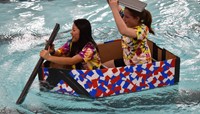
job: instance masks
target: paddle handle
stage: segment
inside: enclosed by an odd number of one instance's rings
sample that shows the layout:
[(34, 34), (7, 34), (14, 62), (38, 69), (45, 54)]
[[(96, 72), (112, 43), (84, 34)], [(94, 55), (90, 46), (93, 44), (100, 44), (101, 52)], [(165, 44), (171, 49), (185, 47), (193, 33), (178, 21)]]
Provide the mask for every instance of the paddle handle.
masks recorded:
[(20, 104), (24, 102), (22, 101), (24, 101), (29, 89), (31, 86), (33, 82), (33, 81), (35, 78), (37, 74), (37, 72), (39, 68), (42, 64), (44, 60), (44, 59), (40, 57), (40, 58), (32, 73), (25, 86), (17, 101), (16, 104)]
[[(42, 64), (44, 60), (44, 59), (40, 57), (40, 58), (35, 67), (32, 73), (25, 86), (16, 103), (16, 104), (20, 104), (23, 103), (23, 102), (25, 99), (27, 95), (28, 91), (30, 88), (37, 74), (38, 70)], [(60, 26), (57, 22), (54, 28), (52, 33), (44, 49), (47, 50), (50, 44), (52, 44), (60, 28)]]

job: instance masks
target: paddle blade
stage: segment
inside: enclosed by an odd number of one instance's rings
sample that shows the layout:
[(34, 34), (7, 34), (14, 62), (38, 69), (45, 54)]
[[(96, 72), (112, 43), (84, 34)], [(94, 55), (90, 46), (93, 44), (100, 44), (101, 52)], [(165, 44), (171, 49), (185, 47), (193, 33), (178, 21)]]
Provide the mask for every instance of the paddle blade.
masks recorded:
[[(20, 104), (23, 103), (23, 102), (25, 99), (27, 95), (28, 91), (30, 88), (36, 76), (38, 71), (44, 60), (44, 59), (40, 57), (40, 58), (35, 67), (25, 86), (16, 103), (16, 104)], [(53, 32), (52, 32), (47, 44), (46, 43), (45, 49), (48, 49), (49, 45), (52, 44), (60, 28), (60, 25), (56, 23), (55, 27), (54, 28)]]

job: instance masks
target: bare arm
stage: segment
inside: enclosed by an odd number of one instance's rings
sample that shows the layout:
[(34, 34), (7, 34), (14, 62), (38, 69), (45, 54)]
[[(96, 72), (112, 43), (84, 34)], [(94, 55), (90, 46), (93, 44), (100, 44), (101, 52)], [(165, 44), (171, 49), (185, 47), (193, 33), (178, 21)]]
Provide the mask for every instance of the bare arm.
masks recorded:
[[(117, 1), (118, 7), (118, 11), (122, 10), (122, 9), (119, 4), (119, 1)], [(111, 0), (107, 0), (108, 5), (109, 3), (109, 1)]]
[(46, 60), (56, 63), (62, 65), (73, 65), (78, 63), (84, 60), (83, 59), (79, 54), (78, 56), (78, 54), (72, 57), (64, 57), (50, 56), (49, 51), (50, 50), (43, 50), (40, 52), (40, 56)]
[(109, 0), (109, 5), (112, 11), (116, 24), (118, 29), (120, 33), (120, 34), (130, 37), (136, 37), (136, 30), (132, 28), (127, 27), (127, 26), (121, 17), (119, 13), (120, 8), (119, 7), (118, 2), (117, 4), (117, 0)]
[(77, 54), (78, 55), (76, 55), (72, 57), (64, 57), (50, 56), (46, 59), (49, 61), (51, 61), (58, 64), (65, 65), (73, 65), (78, 63), (84, 60), (82, 58), (81, 56)]

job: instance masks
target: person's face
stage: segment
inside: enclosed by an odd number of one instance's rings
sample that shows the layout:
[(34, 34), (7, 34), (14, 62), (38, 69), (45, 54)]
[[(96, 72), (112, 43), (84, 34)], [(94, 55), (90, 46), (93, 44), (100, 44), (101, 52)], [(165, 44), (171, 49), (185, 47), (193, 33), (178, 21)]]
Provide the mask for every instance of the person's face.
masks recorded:
[(80, 35), (80, 31), (75, 24), (73, 24), (71, 34), (72, 38), (72, 42), (77, 42), (79, 39)]
[(127, 26), (127, 27), (132, 28), (139, 25), (139, 17), (133, 17), (128, 9), (125, 9), (124, 11), (124, 15), (123, 19), (125, 23)]

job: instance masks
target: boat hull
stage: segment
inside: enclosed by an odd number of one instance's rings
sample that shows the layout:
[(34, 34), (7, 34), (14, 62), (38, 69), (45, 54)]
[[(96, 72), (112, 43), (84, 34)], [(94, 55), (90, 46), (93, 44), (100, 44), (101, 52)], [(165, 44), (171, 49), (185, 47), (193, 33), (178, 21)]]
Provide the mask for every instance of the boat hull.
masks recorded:
[[(128, 93), (136, 92), (144, 90), (152, 89), (166, 86), (173, 85), (179, 82), (180, 58), (168, 51), (159, 47), (153, 42), (148, 40), (148, 44), (150, 48), (153, 59), (152, 58), (152, 63), (148, 63), (139, 65), (132, 66), (128, 66), (112, 68), (107, 68), (92, 70), (75, 70), (77, 69), (72, 70), (49, 68), (42, 68), (38, 71), (40, 83), (40, 90), (72, 95), (77, 96), (82, 96), (82, 95), (93, 98), (104, 97), (121, 94)], [(122, 58), (121, 40), (116, 40), (107, 42), (98, 45), (101, 59), (102, 62), (109, 61), (107, 60)]]
[(176, 59), (172, 59), (168, 60), (162, 61), (152, 63), (132, 66), (119, 67), (115, 68), (107, 68), (95, 70), (69, 70), (45, 68), (41, 68), (40, 73), (40, 81), (44, 81), (48, 83), (52, 86), (48, 91), (55, 92), (64, 94), (68, 94), (78, 96), (83, 95), (94, 98), (103, 97), (104, 97), (126, 93), (136, 92), (144, 90), (153, 89), (159, 87), (167, 86), (169, 85), (173, 85), (178, 82), (175, 77), (175, 67)]

